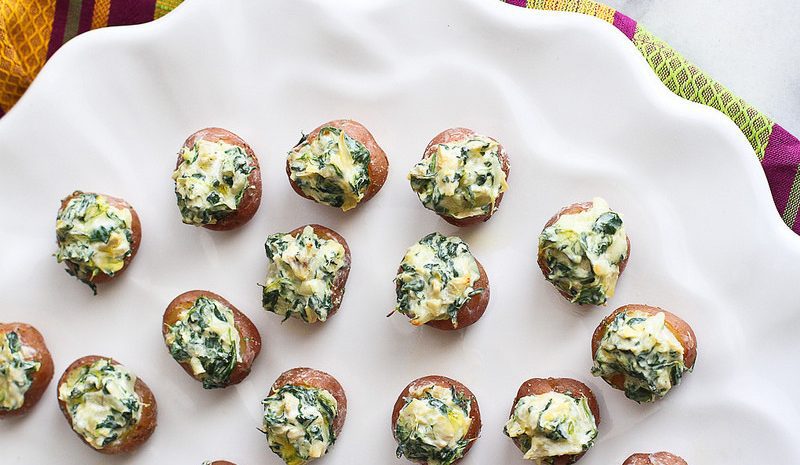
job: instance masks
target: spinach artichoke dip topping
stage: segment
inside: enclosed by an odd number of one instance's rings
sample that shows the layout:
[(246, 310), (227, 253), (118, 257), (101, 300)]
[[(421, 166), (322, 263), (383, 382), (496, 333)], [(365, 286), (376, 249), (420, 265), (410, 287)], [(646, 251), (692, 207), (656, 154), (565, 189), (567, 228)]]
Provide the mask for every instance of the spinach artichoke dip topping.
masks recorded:
[(396, 453), (398, 458), (404, 456), (411, 461), (421, 461), (431, 465), (449, 465), (462, 457), (469, 442), (466, 436), (472, 421), (470, 417), (471, 401), (468, 397), (463, 396), (452, 387), (448, 388), (431, 384), (409, 392), (410, 396), (405, 399), (406, 405), (400, 410), (395, 429), (395, 435), (399, 443)]
[(220, 141), (215, 142), (199, 139), (191, 148), (183, 147), (180, 154), (182, 160), (172, 175), (174, 181), (177, 200), (183, 223), (197, 225), (214, 224), (237, 209), (249, 185), (249, 175), (255, 168), (252, 160), (243, 147)]
[(40, 369), (41, 363), (32, 359), (34, 355), (33, 349), (22, 344), (16, 332), (12, 331), (5, 334), (0, 334), (0, 410), (16, 410), (24, 406), (25, 394), (31, 387), (35, 373)]
[(143, 406), (141, 399), (135, 391), (136, 376), (120, 365), (114, 364), (108, 359), (100, 359), (89, 365), (82, 366), (72, 371), (65, 382), (59, 386), (58, 393), (59, 399), (65, 403), (72, 422), (73, 429), (82, 436), (94, 449), (100, 449), (124, 437), (140, 420)]
[(261, 402), (264, 408), (263, 427), (270, 449), (284, 460), (287, 465), (301, 465), (323, 456), (335, 441), (334, 422), (338, 409), (337, 401), (328, 390), (296, 385), (284, 385)]
[(210, 389), (226, 386), (236, 363), (242, 361), (240, 349), (240, 335), (235, 326), (233, 311), (219, 301), (200, 296), (191, 307), (180, 312), (178, 320), (169, 329), (166, 339), (171, 354), (176, 361), (189, 364), (194, 375), (203, 381), (203, 388)]
[(364, 196), (371, 181), (369, 176), (370, 152), (361, 142), (352, 138), (341, 129), (333, 127), (323, 127), (311, 142), (305, 135), (295, 148), (288, 154), (289, 172), (290, 178), (304, 194), (320, 203), (340, 208), (344, 211), (354, 208)]
[(684, 373), (691, 370), (684, 365), (684, 347), (665, 323), (665, 315), (662, 311), (654, 315), (636, 311), (624, 311), (617, 314), (613, 321), (609, 324), (595, 354), (592, 374), (608, 381), (616, 375), (624, 374), (624, 392), (627, 397), (640, 403), (653, 401), (661, 398), (674, 386), (679, 384)]
[(112, 276), (124, 267), (124, 260), (131, 254), (132, 228), (132, 215), (129, 209), (111, 206), (105, 196), (89, 193), (76, 192), (64, 207), (57, 213), (56, 230), (58, 249), (56, 256), (58, 262), (68, 262), (75, 266), (74, 272), (67, 271), (93, 287), (89, 280), (101, 273)]
[(554, 457), (579, 454), (587, 450), (592, 444), (597, 435), (596, 423), (585, 396), (576, 399), (568, 395), (555, 392), (549, 392), (544, 394), (526, 396), (519, 399), (510, 418), (504, 428), (504, 433), (511, 438), (516, 440), (526, 459), (531, 460), (538, 465), (552, 465)]
[(606, 303), (607, 299), (613, 297), (620, 270), (619, 265), (627, 256), (627, 238), (622, 220), (618, 214), (610, 210), (606, 201), (600, 198), (594, 198), (590, 209), (578, 213), (562, 215), (554, 224), (544, 229), (539, 237), (539, 255), (549, 270), (547, 277), (556, 287), (568, 295), (571, 301), (581, 304), (601, 305)]
[(269, 236), (265, 244), (266, 254), (270, 261), (267, 273), (266, 282), (263, 286), (262, 303), (264, 308), (285, 318), (294, 317), (309, 323), (326, 320), (334, 305), (333, 298), (333, 285), (336, 275), (345, 264), (345, 249), (337, 240), (320, 238), (310, 226), (306, 226), (300, 234), (296, 235), (278, 233)]
[(446, 237), (438, 233), (431, 233), (407, 250), (400, 267), (400, 271), (395, 279), (397, 300), (395, 310), (411, 318), (412, 325), (421, 325), (434, 320), (450, 320), (455, 326), (459, 310), (471, 297), (484, 291), (481, 287), (476, 290), (473, 286), (480, 276), (478, 265), (467, 244), (457, 237)]
[(408, 176), (412, 187), (425, 207), (439, 214), (459, 219), (493, 213), (499, 196), (507, 190), (506, 175), (502, 168), (499, 143), (485, 136), (474, 135), (469, 138), (461, 141), (437, 145), (434, 151), (414, 166)]

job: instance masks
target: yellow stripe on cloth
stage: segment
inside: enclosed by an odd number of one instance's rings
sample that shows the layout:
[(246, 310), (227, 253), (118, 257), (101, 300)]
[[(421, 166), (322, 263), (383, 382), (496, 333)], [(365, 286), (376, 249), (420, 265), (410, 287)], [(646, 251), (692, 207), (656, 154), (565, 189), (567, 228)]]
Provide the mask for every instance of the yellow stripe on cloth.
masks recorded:
[(0, 107), (4, 111), (8, 111), (24, 92), (44, 65), (51, 35), (56, 1), (48, 0), (1, 0), (0, 5)]
[(613, 24), (614, 19), (615, 9), (606, 5), (590, 0), (527, 0), (527, 8), (554, 11), (565, 11), (585, 14), (596, 17), (605, 21)]
[(108, 22), (109, 14), (110, 10), (111, 0), (96, 0), (94, 6), (92, 18), (91, 29), (95, 29), (107, 26)]

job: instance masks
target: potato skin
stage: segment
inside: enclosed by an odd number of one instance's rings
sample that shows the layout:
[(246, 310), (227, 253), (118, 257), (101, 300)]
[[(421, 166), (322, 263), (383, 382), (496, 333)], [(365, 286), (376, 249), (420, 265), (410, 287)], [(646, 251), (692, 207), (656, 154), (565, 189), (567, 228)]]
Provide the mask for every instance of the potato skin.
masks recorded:
[[(337, 312), (341, 305), (345, 290), (346, 285), (351, 267), (351, 251), (344, 237), (339, 234), (335, 231), (327, 227), (317, 224), (309, 224), (298, 227), (288, 233), (293, 236), (299, 235), (306, 226), (311, 226), (315, 234), (321, 238), (327, 240), (333, 240), (341, 244), (345, 252), (344, 263), (335, 276), (332, 285), (332, 306), (327, 316), (326, 321)], [(314, 323), (323, 323), (319, 321)]]
[[(641, 312), (652, 316), (662, 312), (665, 314), (665, 322), (668, 328), (675, 336), (684, 348), (684, 363), (686, 367), (690, 369), (694, 366), (697, 355), (697, 344), (695, 335), (689, 324), (674, 314), (666, 310), (660, 308), (647, 305), (637, 304), (630, 304), (618, 308), (602, 320), (593, 333), (591, 347), (593, 361), (603, 337), (606, 333), (609, 325), (617, 315), (623, 312), (632, 311)], [(619, 374), (609, 379), (609, 384), (618, 389), (624, 390), (624, 374)]]
[[(130, 452), (137, 448), (151, 436), (157, 425), (157, 405), (155, 397), (149, 387), (138, 376), (133, 388), (142, 400), (142, 411), (140, 421), (124, 436), (113, 443), (101, 449), (96, 449), (86, 442), (83, 436), (75, 432), (84, 444), (91, 449), (104, 454), (117, 454)], [(112, 364), (122, 365), (112, 358), (95, 355), (80, 357), (69, 365), (60, 378), (58, 382), (57, 388), (64, 384), (72, 371), (79, 368), (103, 359), (110, 360)], [(58, 388), (56, 394), (59, 406), (70, 427), (72, 427), (72, 420), (67, 408), (66, 403), (58, 398)]]
[[(586, 397), (588, 405), (595, 419), (596, 426), (599, 426), (601, 419), (599, 407), (597, 400), (590, 388), (583, 383), (577, 380), (569, 378), (531, 378), (523, 383), (520, 387), (510, 409), (509, 417), (513, 416), (513, 413), (518, 401), (523, 397), (531, 395), (540, 395), (552, 392), (568, 395), (576, 399), (580, 399), (580, 397)], [(580, 459), (586, 452), (572, 455), (564, 455), (556, 457), (553, 465), (568, 465), (573, 463)], [(518, 437), (511, 440), (519, 447), (520, 445)]]
[[(552, 216), (545, 224), (542, 231), (557, 222), (562, 216), (567, 215), (576, 214), (591, 209), (593, 205), (592, 201), (587, 202), (575, 203), (562, 208), (559, 212)], [(537, 256), (537, 263), (546, 279), (551, 271), (545, 262), (543, 254), (538, 249)], [(620, 277), (625, 269), (631, 254), (631, 246), (630, 239), (626, 232), (627, 250), (626, 257), (619, 263)], [(571, 301), (571, 297), (565, 292), (556, 288), (561, 295), (569, 301)]]
[(680, 457), (667, 452), (659, 452), (650, 454), (641, 453), (633, 454), (624, 461), (622, 465), (688, 465), (687, 462)]
[[(471, 400), (470, 416), (471, 424), (464, 438), (468, 440), (462, 458), (467, 454), (479, 436), (482, 425), (480, 409), (475, 395), (464, 385), (460, 382), (444, 376), (438, 375), (429, 375), (417, 379), (408, 384), (400, 394), (397, 399), (393, 407), (391, 422), (391, 427), (393, 436), (397, 441), (396, 431), (396, 427), (400, 412), (406, 404), (405, 398), (410, 396), (411, 391), (431, 385), (447, 388), (453, 387), (457, 392)], [(454, 461), (455, 464), (462, 459)], [(424, 462), (416, 462), (424, 465)]]
[(347, 400), (344, 389), (338, 381), (328, 373), (310, 368), (302, 367), (297, 367), (284, 372), (276, 380), (273, 384), (270, 391), (267, 396), (271, 395), (282, 387), (288, 385), (302, 386), (326, 390), (337, 400), (337, 413), (334, 419), (333, 427), (335, 435), (338, 439), (344, 424), (347, 413)]
[[(250, 319), (227, 300), (216, 293), (204, 290), (191, 290), (183, 293), (173, 299), (167, 307), (163, 316), (162, 334), (165, 339), (169, 333), (169, 327), (177, 322), (182, 311), (191, 307), (197, 299), (203, 296), (220, 302), (232, 310), (234, 317), (234, 325), (241, 336), (240, 352), (242, 361), (235, 364), (227, 383), (224, 387), (239, 383), (249, 375), (253, 362), (260, 352), (262, 344), (260, 333)], [(189, 362), (179, 362), (180, 366), (191, 376), (200, 381), (194, 374)]]
[[(436, 135), (429, 143), (424, 151), (422, 159), (426, 158), (434, 152), (439, 144), (446, 144), (461, 141), (476, 135), (476, 132), (467, 128), (458, 127), (447, 129)], [(487, 221), (489, 220), (499, 207), (505, 193), (500, 193), (496, 200), (494, 210), (484, 214), (460, 219), (436, 213), (447, 222), (455, 226), (462, 227), (469, 226)], [(505, 173), (507, 181), (510, 174), (510, 162), (504, 146), (495, 139), (488, 136), (484, 136), (498, 143), (498, 154), (502, 171)]]
[[(426, 323), (426, 325), (445, 331), (456, 330), (465, 328), (477, 322), (484, 314), (490, 298), (490, 289), (488, 277), (483, 266), (476, 258), (476, 261), (480, 274), (474, 285), (474, 288), (483, 288), (484, 292), (473, 296), (459, 309), (455, 326), (450, 319), (442, 320), (433, 320)], [(401, 273), (401, 268), (398, 268), (397, 274)], [(398, 282), (396, 289), (400, 287)]]
[(31, 385), (24, 395), (23, 405), (15, 410), (0, 410), (0, 419), (7, 417), (23, 415), (36, 405), (52, 379), (54, 372), (53, 361), (42, 334), (30, 324), (15, 322), (11, 323), (0, 324), (0, 338), (11, 332), (16, 332), (22, 345), (27, 346), (34, 350), (33, 359), (41, 364), (39, 370), (33, 375)]
[[(142, 232), (142, 228), (140, 219), (135, 209), (123, 199), (103, 194), (79, 191), (75, 191), (63, 199), (59, 209), (59, 213), (64, 210), (70, 200), (82, 194), (93, 194), (99, 196), (104, 197), (111, 206), (120, 209), (126, 209), (130, 211), (132, 219), (131, 224), (132, 237), (130, 242), (131, 254), (123, 260), (123, 267), (112, 276), (101, 272), (94, 276), (86, 280), (90, 283), (97, 284), (107, 282), (121, 275), (128, 267), (138, 251), (141, 244)], [(71, 262), (65, 261), (65, 263), (70, 272), (77, 276), (78, 267)]]
[[(305, 140), (311, 142), (317, 138), (321, 129), (327, 127), (333, 127), (344, 131), (348, 136), (364, 145), (370, 155), (370, 161), (368, 167), (368, 175), (370, 179), (370, 183), (358, 205), (362, 204), (373, 198), (383, 186), (388, 176), (389, 164), (388, 157), (367, 128), (357, 121), (346, 119), (338, 119), (321, 124), (307, 135)], [(312, 197), (305, 194), (291, 177), (290, 163), (287, 156), (286, 169), (287, 176), (293, 190), (302, 197), (317, 202)], [(292, 150), (296, 149), (302, 143), (297, 143)]]
[[(248, 176), (248, 185), (236, 210), (212, 224), (201, 225), (205, 228), (214, 231), (225, 231), (235, 229), (247, 223), (255, 214), (260, 206), (262, 194), (262, 183), (259, 162), (257, 157), (251, 147), (239, 136), (225, 129), (214, 127), (209, 127), (198, 131), (189, 136), (184, 143), (182, 147), (189, 148), (193, 147), (196, 141), (203, 140), (210, 142), (222, 142), (242, 148), (251, 159), (253, 169)], [(183, 162), (180, 153), (177, 158), (176, 169)]]

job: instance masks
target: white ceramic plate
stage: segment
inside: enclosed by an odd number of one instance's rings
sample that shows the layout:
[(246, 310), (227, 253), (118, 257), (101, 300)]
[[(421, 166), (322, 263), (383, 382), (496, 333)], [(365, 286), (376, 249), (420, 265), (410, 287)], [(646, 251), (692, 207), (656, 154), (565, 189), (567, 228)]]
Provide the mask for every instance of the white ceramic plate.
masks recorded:
[[(76, 38), (55, 56), (21, 102), (0, 123), (1, 319), (31, 322), (45, 334), (59, 373), (74, 359), (92, 353), (114, 356), (150, 384), (160, 403), (159, 425), (152, 439), (134, 455), (109, 458), (91, 451), (75, 437), (56, 407), (55, 380), (38, 406), (27, 417), (0, 423), (0, 447), (3, 464), (198, 464), (204, 459), (225, 458), (242, 464), (279, 464), (259, 431), (262, 398), (278, 373), (295, 366), (311, 366), (334, 373), (348, 391), (349, 413), (343, 433), (322, 464), (397, 464), (389, 422), (393, 401), (409, 380), (435, 372), (459, 379), (476, 393), (483, 415), (483, 433), (463, 464), (522, 464), (521, 454), (501, 432), (518, 385), (529, 377), (566, 376), (585, 380), (599, 397), (603, 419), (597, 444), (580, 463), (614, 465), (636, 451), (672, 450), (695, 464), (800, 463), (800, 436), (796, 384), (800, 240), (783, 226), (772, 204), (765, 179), (742, 134), (721, 114), (676, 98), (663, 87), (627, 40), (609, 25), (585, 16), (528, 12), (490, 0), (269, 1), (192, 0), (162, 20), (143, 26), (102, 30)], [(616, 306), (643, 302), (676, 311), (694, 327), (700, 344), (696, 371), (664, 401), (640, 407), (590, 375), (590, 336), (598, 321)], [(536, 236), (545, 220), (562, 205), (603, 195), (624, 217), (633, 245), (632, 257), (615, 296), (607, 308), (579, 308), (565, 302), (541, 276), (534, 260)], [(430, 138), (444, 128), (462, 125), (496, 137), (506, 145), (513, 164), (509, 191), (498, 214), (489, 223), (459, 232), (422, 207), (404, 177)], [(180, 143), (194, 130), (214, 124), (244, 136), (259, 155), (264, 177), (264, 199), (256, 218), (237, 232), (217, 233), (182, 225), (169, 178)], [(406, 247), (430, 231), (462, 234), (486, 267), (492, 284), (491, 304), (481, 322), (461, 332), (444, 333), (430, 328), (412, 328), (404, 316), (385, 317), (394, 303), (393, 275)], [(269, 314), (260, 309), (260, 287), (267, 264), (262, 245), (266, 235), (311, 222), (326, 224), (344, 235), (352, 247), (353, 267), (341, 311), (325, 325), (310, 327)], [(180, 369), (164, 347), (159, 327), (164, 306), (177, 294), (196, 287), (213, 290), (227, 297), (256, 322), (265, 347), (249, 378), (238, 387), (206, 392)], [(283, 170), (285, 155), (303, 131), (340, 116), (365, 122), (391, 158), (390, 178), (377, 198), (347, 215), (302, 199), (291, 190)], [(101, 287), (98, 297), (64, 272), (54, 259), (54, 220), (60, 199), (76, 188), (124, 196), (140, 213), (144, 229), (143, 245), (130, 270), (118, 282)]]

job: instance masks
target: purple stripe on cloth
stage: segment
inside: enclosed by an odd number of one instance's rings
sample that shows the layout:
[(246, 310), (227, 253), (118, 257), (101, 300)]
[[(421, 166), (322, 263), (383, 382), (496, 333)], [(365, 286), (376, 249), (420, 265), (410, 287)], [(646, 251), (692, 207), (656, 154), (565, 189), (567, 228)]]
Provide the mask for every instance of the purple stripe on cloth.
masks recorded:
[(527, 5), (527, 0), (506, 0), (506, 2), (512, 5), (513, 5), (521, 7), (526, 7)]
[(800, 141), (794, 136), (789, 133), (779, 125), (775, 124), (769, 139), (762, 164), (772, 191), (775, 204), (781, 213), (785, 210), (800, 161)]
[(95, 0), (83, 0), (83, 2), (80, 15), (78, 31), (79, 34), (86, 32), (91, 29), (92, 20), (94, 11), (95, 4)]
[(154, 20), (156, 0), (114, 0), (111, 5), (108, 22), (109, 26), (121, 25), (140, 24)]
[(64, 34), (66, 26), (68, 12), (69, 8), (70, 0), (57, 0), (54, 13), (53, 23), (47, 54), (48, 60), (63, 43)]
[(627, 36), (631, 40), (633, 41), (637, 26), (637, 22), (629, 17), (623, 14), (618, 11), (616, 11), (614, 15), (613, 25)]

